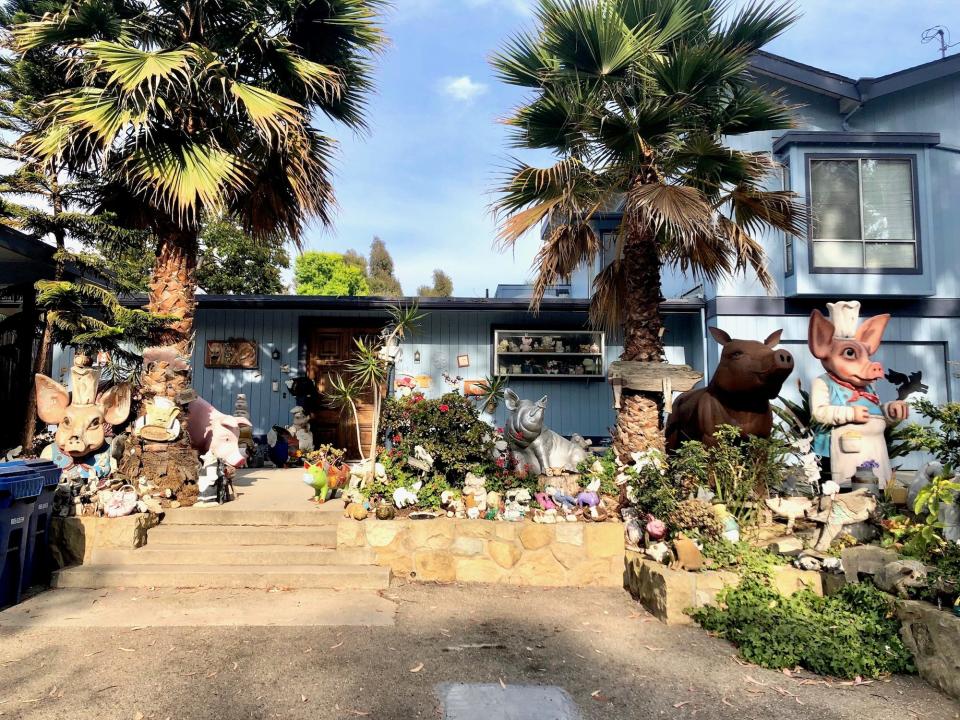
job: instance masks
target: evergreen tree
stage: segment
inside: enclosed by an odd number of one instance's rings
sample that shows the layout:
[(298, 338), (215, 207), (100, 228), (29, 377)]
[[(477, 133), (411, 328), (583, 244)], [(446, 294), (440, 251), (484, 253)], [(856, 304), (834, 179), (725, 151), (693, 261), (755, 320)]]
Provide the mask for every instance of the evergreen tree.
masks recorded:
[(437, 269), (433, 271), (433, 287), (425, 285), (419, 287), (417, 293), (418, 297), (451, 297), (453, 294), (453, 281), (443, 270)]
[(197, 285), (209, 294), (282, 294), (285, 289), (281, 273), (290, 266), (289, 256), (284, 247), (278, 244), (259, 242), (241, 229), (235, 222), (222, 218), (206, 224), (201, 232), (197, 279)]
[(403, 293), (401, 285), (394, 273), (394, 262), (383, 241), (375, 236), (371, 244), (367, 277), (371, 295), (383, 297), (402, 297)]

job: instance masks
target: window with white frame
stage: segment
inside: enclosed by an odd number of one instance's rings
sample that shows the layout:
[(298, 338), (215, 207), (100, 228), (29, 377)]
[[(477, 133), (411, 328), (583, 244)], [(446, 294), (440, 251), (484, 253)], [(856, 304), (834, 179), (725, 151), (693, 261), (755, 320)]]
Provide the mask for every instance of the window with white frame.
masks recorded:
[(888, 158), (853, 157), (849, 158), (810, 158), (810, 183), (812, 260), (813, 270), (915, 270), (918, 266), (914, 177), (912, 158)]

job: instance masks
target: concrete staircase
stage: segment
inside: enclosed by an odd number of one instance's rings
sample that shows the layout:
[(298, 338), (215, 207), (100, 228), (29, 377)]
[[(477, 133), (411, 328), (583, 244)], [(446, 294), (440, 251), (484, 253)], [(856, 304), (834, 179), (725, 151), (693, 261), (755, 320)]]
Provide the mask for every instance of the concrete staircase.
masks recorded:
[(90, 563), (58, 572), (52, 581), (55, 588), (141, 587), (291, 589), (322, 588), (375, 590), (389, 587), (390, 569), (373, 565), (374, 555), (369, 548), (336, 549), (337, 524), (342, 516), (333, 507), (304, 510), (234, 510), (227, 506), (220, 508), (194, 508), (169, 511), (161, 524), (149, 531), (147, 545), (137, 549), (117, 549), (95, 548)]

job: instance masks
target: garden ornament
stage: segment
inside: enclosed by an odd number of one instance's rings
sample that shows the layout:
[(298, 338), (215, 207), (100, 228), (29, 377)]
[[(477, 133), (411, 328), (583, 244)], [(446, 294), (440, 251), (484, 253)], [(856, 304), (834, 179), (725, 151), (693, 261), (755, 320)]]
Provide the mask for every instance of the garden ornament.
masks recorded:
[(303, 407), (298, 405), (291, 409), (292, 419), (292, 424), (287, 428), (291, 435), (297, 439), (299, 450), (304, 453), (312, 452), (314, 449), (314, 438), (309, 426), (310, 421), (310, 417)]
[(676, 451), (683, 442), (691, 440), (714, 444), (714, 432), (719, 425), (731, 425), (739, 427), (744, 436), (769, 437), (773, 426), (773, 416), (770, 401), (778, 396), (783, 384), (794, 368), (794, 357), (785, 349), (775, 349), (780, 341), (782, 330), (775, 331), (763, 341), (732, 339), (729, 334), (717, 327), (709, 327), (710, 333), (722, 347), (720, 362), (707, 387), (684, 392), (675, 399), (665, 430), (667, 451)]
[(657, 542), (646, 547), (643, 554), (656, 562), (663, 564), (667, 564), (672, 558), (672, 552), (668, 544), (664, 542)]
[(639, 552), (644, 539), (643, 532), (639, 519), (639, 513), (637, 509), (632, 507), (621, 508), (621, 516), (624, 521), (624, 539), (626, 548), (635, 552)]
[(144, 400), (144, 414), (135, 421), (132, 431), (135, 436), (153, 442), (170, 442), (177, 439), (181, 432), (181, 426), (179, 421), (180, 409), (170, 398), (163, 396), (156, 396)]
[(303, 482), (314, 489), (314, 501), (322, 504), (328, 499), (328, 495), (331, 489), (331, 481), (330, 472), (333, 468), (323, 461), (313, 464), (305, 460), (304, 466)]
[(586, 451), (579, 445), (544, 427), (544, 415), (548, 396), (543, 396), (539, 401), (521, 400), (513, 390), (507, 388), (504, 393), (505, 405), (509, 412), (505, 427), (504, 435), (510, 451), (519, 461), (521, 466), (528, 465), (532, 473), (541, 474), (547, 472), (550, 467), (562, 467), (571, 472), (576, 471), (577, 465), (587, 457)]
[(576, 498), (570, 495), (566, 494), (558, 488), (552, 485), (546, 485), (544, 491), (553, 502), (567, 513), (572, 512), (576, 507), (577, 502)]
[(926, 566), (918, 560), (905, 559), (886, 563), (872, 578), (877, 588), (905, 599), (908, 597), (908, 588), (924, 587), (928, 572)]
[(375, 515), (378, 520), (392, 520), (395, 516), (395, 509), (391, 504), (383, 503), (376, 508)]
[(595, 509), (600, 503), (599, 491), (601, 483), (599, 478), (590, 482), (584, 491), (578, 494), (576, 503), (578, 507), (589, 507), (595, 515)]
[(783, 518), (787, 520), (787, 524), (785, 532), (788, 536), (792, 534), (796, 520), (803, 517), (813, 509), (813, 500), (803, 497), (777, 497), (765, 499), (765, 504), (772, 512), (775, 517)]
[[(942, 533), (945, 540), (953, 542), (960, 542), (960, 495), (954, 494), (954, 503), (941, 502), (938, 513), (938, 521), (943, 524)], [(915, 473), (914, 478), (908, 490), (907, 501), (908, 508), (914, 509), (919, 492), (925, 487), (936, 477), (940, 476), (943, 472), (943, 465), (938, 462), (928, 462)]]
[(532, 499), (529, 490), (522, 488), (508, 490), (505, 494), (505, 505), (503, 515), (504, 520), (513, 521), (520, 521), (530, 512), (530, 504)]
[(364, 505), (360, 503), (349, 503), (345, 508), (344, 517), (359, 521), (365, 520), (368, 516), (368, 511)]
[(545, 491), (535, 493), (534, 498), (543, 510), (556, 510), (556, 505)]
[(202, 454), (213, 451), (217, 458), (227, 464), (236, 468), (243, 467), (246, 462), (246, 458), (239, 448), (240, 427), (252, 427), (250, 420), (242, 417), (227, 415), (219, 411), (203, 398), (195, 398), (188, 406), (189, 412), (188, 429), (192, 446)]
[(737, 519), (727, 508), (725, 504), (721, 503), (717, 503), (712, 506), (715, 515), (721, 524), (722, 530), (722, 536), (727, 540), (734, 543), (739, 542), (741, 538), (740, 529)]
[(871, 361), (870, 357), (877, 352), (890, 315), (884, 314), (872, 317), (858, 326), (860, 303), (856, 301), (842, 301), (828, 304), (830, 320), (815, 309), (811, 314), (808, 333), (808, 344), (811, 352), (821, 363), (826, 372), (813, 381), (810, 396), (812, 419), (822, 427), (816, 434), (813, 449), (820, 457), (829, 457), (832, 479), (842, 484), (848, 484), (859, 468), (870, 460), (876, 463), (873, 473), (877, 478), (880, 489), (884, 489), (892, 476), (884, 433), (888, 425), (907, 418), (910, 406), (900, 400), (881, 404), (873, 383), (884, 376), (883, 369), (879, 362)]
[(700, 549), (694, 540), (693, 540), (681, 534), (673, 540), (673, 560), (670, 565), (671, 569), (697, 572), (704, 567), (704, 558)]
[(197, 481), (199, 494), (195, 507), (218, 506), (219, 488), (224, 479), (221, 464), (215, 453), (209, 451), (200, 457), (202, 469)]
[(822, 561), (818, 558), (812, 555), (802, 555), (794, 559), (793, 564), (799, 569), (807, 571), (820, 571), (822, 567)]
[[(468, 472), (465, 478), (462, 493), (468, 516), (474, 519), (484, 515), (487, 509), (487, 502), (486, 479), (471, 472)], [(470, 513), (471, 509), (475, 509), (476, 513)]]
[(647, 513), (646, 518), (645, 532), (648, 541), (659, 541), (665, 539), (667, 532), (667, 528), (664, 522), (656, 518), (651, 514)]
[(110, 448), (106, 441), (107, 428), (123, 423), (130, 414), (131, 392), (128, 384), (115, 385), (98, 396), (98, 387), (101, 369), (91, 367), (89, 358), (78, 354), (71, 369), (73, 395), (63, 385), (42, 374), (36, 374), (35, 387), (38, 417), (45, 423), (58, 425), (53, 443), (44, 449), (42, 456), (55, 462), (62, 470), (62, 480), (97, 480), (100, 486), (111, 471)]
[(413, 484), (411, 489), (400, 487), (395, 489), (392, 495), (394, 505), (399, 509), (415, 505), (418, 501), (417, 494), (421, 488), (423, 483), (419, 480)]
[(864, 522), (871, 518), (877, 509), (877, 499), (865, 488), (842, 494), (839, 493), (839, 484), (833, 481), (823, 483), (823, 494), (820, 498), (817, 512), (808, 512), (807, 519), (823, 525), (814, 549), (820, 552), (826, 552), (842, 531), (844, 526), (860, 522)]

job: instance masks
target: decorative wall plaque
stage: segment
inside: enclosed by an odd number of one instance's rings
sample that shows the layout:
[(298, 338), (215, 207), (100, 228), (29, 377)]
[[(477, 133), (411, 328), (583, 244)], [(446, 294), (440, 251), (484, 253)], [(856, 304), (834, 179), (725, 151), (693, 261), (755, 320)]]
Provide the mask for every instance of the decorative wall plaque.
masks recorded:
[(230, 338), (226, 340), (211, 340), (206, 342), (205, 367), (223, 369), (258, 369), (258, 346), (256, 341), (243, 339)]

